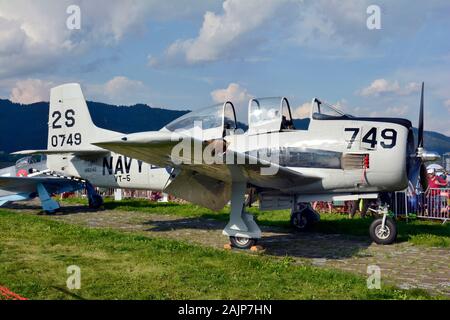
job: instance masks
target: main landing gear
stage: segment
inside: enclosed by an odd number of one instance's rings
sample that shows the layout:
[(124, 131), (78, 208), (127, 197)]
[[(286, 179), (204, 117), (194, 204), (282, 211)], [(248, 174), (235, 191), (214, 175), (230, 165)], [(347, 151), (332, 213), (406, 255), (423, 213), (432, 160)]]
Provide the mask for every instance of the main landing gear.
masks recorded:
[(231, 213), (229, 222), (223, 231), (223, 234), (229, 237), (232, 246), (241, 249), (249, 249), (256, 244), (257, 240), (261, 238), (261, 231), (260, 229), (254, 220), (252, 215), (245, 212), (244, 207), (246, 187), (246, 182), (233, 182), (231, 189), (232, 194), (231, 197)]
[(291, 216), (290, 220), (291, 226), (295, 228), (295, 230), (300, 231), (305, 231), (311, 228), (312, 225), (320, 220), (320, 215), (314, 210), (312, 208), (309, 203), (299, 203), (293, 207), (291, 211)]
[(87, 181), (86, 182), (85, 184), (87, 193), (89, 204), (89, 208), (94, 209), (99, 209), (103, 204), (103, 199), (96, 191), (93, 185)]
[(394, 220), (388, 214), (388, 210), (387, 206), (379, 206), (381, 207), (377, 210), (370, 208), (368, 209), (376, 213), (383, 216), (378, 218), (373, 221), (369, 228), (370, 237), (375, 243), (384, 245), (391, 244), (396, 240), (397, 236), (397, 226)]

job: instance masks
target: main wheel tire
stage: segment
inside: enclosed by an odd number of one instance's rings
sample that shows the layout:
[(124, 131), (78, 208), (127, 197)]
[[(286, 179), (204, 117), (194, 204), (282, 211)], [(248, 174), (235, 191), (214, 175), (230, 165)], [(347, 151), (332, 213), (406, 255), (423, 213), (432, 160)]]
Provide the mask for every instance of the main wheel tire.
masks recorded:
[(230, 236), (229, 238), (232, 246), (239, 249), (249, 249), (256, 244), (256, 239), (243, 237), (238, 237)]
[(292, 213), (291, 216), (290, 222), (292, 226), (293, 227), (298, 231), (303, 231), (307, 230), (310, 226), (310, 222), (308, 216), (309, 215), (305, 213), (305, 210), (301, 211)]
[(396, 240), (397, 236), (397, 227), (395, 222), (392, 218), (388, 217), (386, 219), (384, 230), (382, 228), (382, 224), (383, 218), (378, 218), (374, 220), (370, 226), (369, 231), (371, 239), (376, 243), (385, 245), (392, 244)]
[(89, 201), (89, 208), (93, 209), (97, 209), (100, 208), (103, 204), (103, 199), (100, 195), (96, 194), (92, 196), (92, 201), (90, 198)]

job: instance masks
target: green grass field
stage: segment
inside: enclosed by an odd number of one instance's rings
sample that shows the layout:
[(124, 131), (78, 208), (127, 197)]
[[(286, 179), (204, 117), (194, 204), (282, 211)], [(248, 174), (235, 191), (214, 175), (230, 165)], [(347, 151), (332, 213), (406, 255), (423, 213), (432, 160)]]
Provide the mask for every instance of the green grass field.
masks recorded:
[[(196, 217), (214, 219), (228, 221), (229, 217), (229, 208), (224, 209), (219, 212), (214, 212), (210, 210), (199, 206), (188, 204), (166, 203), (156, 203), (145, 200), (124, 200), (116, 202), (107, 198), (105, 204), (105, 209), (118, 209), (126, 211), (137, 211), (152, 214), (165, 214), (186, 217)], [(413, 220), (408, 222), (404, 221), (398, 221), (398, 241), (402, 242), (407, 241), (417, 245), (441, 247), (450, 247), (450, 223), (443, 224), (438, 221)], [(321, 221), (314, 227), (314, 231), (326, 233), (335, 233), (369, 237), (368, 232), (369, 226), (373, 220), (371, 217), (363, 218), (357, 217), (350, 219), (347, 215), (339, 214), (321, 214)], [(255, 208), (251, 208), (247, 210), (255, 215), (259, 224), (285, 227), (289, 227), (289, 210), (283, 210), (262, 212)], [(86, 200), (77, 198), (70, 198), (63, 201), (74, 203), (80, 203), (87, 204)]]
[[(4, 210), (0, 210), (0, 284), (25, 297), (32, 299), (321, 299), (429, 299), (428, 293), (418, 290), (404, 291), (383, 285), (382, 290), (367, 290), (365, 278), (353, 274), (305, 265), (294, 265), (290, 258), (279, 259), (220, 250), (187, 244), (181, 241), (157, 239), (110, 230), (92, 229), (51, 220), (44, 217)], [(66, 287), (66, 269), (70, 264), (81, 267), (81, 290), (69, 291)], [(173, 210), (173, 206), (163, 205), (165, 212)], [(186, 214), (191, 211), (189, 206), (184, 206)]]

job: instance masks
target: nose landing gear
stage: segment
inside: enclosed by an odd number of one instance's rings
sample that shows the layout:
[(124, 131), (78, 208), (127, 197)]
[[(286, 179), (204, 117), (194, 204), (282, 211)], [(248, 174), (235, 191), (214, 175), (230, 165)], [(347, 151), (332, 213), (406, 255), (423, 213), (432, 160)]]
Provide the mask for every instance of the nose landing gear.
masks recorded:
[(370, 237), (375, 243), (380, 244), (386, 245), (391, 244), (396, 240), (397, 236), (397, 226), (393, 218), (392, 219), (389, 215), (387, 206), (381, 206), (377, 210), (370, 208), (368, 209), (378, 214), (383, 216), (382, 217), (375, 219), (372, 223), (369, 228)]
[(244, 207), (244, 199), (246, 188), (246, 182), (232, 182), (232, 192), (230, 220), (223, 231), (223, 235), (228, 236), (232, 246), (241, 249), (249, 249), (256, 244), (257, 239), (261, 238), (261, 231), (251, 215), (245, 212)]

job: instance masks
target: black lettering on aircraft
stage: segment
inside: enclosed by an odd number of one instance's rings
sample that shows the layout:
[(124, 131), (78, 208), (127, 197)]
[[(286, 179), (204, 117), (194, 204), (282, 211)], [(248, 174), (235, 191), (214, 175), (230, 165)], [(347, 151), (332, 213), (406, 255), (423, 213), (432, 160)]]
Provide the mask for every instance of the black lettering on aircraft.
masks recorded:
[[(393, 129), (385, 129), (381, 131), (381, 136), (382, 140), (380, 143), (381, 147), (388, 149), (395, 147), (397, 140), (397, 131)], [(375, 149), (378, 143), (377, 138), (377, 127), (372, 127), (364, 136), (362, 139), (362, 143), (370, 144), (370, 149)], [(352, 136), (348, 142), (347, 149), (350, 149), (352, 145), (356, 139), (359, 132), (359, 128), (345, 128), (344, 131), (347, 132), (353, 132)]]
[[(132, 165), (134, 159), (127, 157), (118, 156), (116, 161), (113, 156), (109, 156), (111, 157), (104, 157), (103, 160), (103, 175), (106, 175), (106, 171), (109, 175), (116, 174), (130, 174), (131, 169)], [(143, 161), (137, 160), (138, 166), (138, 172), (142, 174), (142, 169)]]
[(352, 136), (349, 141), (347, 147), (347, 149), (351, 149), (352, 146), (354, 142), (355, 141), (360, 129), (358, 128), (344, 128), (345, 132), (353, 132)]
[[(72, 109), (67, 109), (65, 113), (65, 125), (70, 128), (74, 126), (75, 124), (75, 111)], [(55, 129), (61, 129), (63, 125), (58, 124), (59, 120), (63, 117), (60, 111), (54, 111), (52, 114), (52, 118), (54, 119), (52, 123), (52, 128)]]
[(58, 129), (62, 128), (62, 126), (57, 124), (57, 123), (61, 118), (61, 112), (59, 111), (54, 111), (52, 114), (52, 118), (54, 118), (53, 122), (52, 123), (52, 128), (54, 129)]
[(384, 148), (390, 149), (394, 147), (396, 144), (397, 137), (397, 133), (395, 130), (391, 129), (384, 129), (381, 133), (382, 138), (386, 140), (390, 140), (390, 142), (391, 143), (387, 144), (383, 141), (381, 142), (381, 146)]
[(82, 140), (81, 138), (81, 134), (79, 133), (75, 133), (74, 136), (75, 141), (75, 145), (80, 145)]
[(81, 138), (81, 134), (77, 133), (73, 134), (72, 133), (67, 135), (65, 134), (53, 135), (51, 138), (51, 145), (54, 147), (58, 147), (58, 146), (62, 147), (65, 145), (73, 146), (74, 145), (80, 145), (82, 140)]
[(370, 149), (375, 149), (377, 142), (376, 135), (377, 137), (377, 129), (378, 128), (374, 127), (370, 129), (362, 139), (362, 142), (365, 143), (370, 144)]
[(129, 158), (125, 156), (124, 158), (125, 170), (127, 174), (129, 174), (131, 166), (132, 160), (134, 159), (130, 158)]
[(67, 127), (73, 127), (75, 124), (75, 120), (74, 115), (75, 117), (75, 111), (72, 109), (68, 109), (65, 113), (66, 122), (65, 123)]
[(114, 174), (116, 174), (120, 171), (121, 174), (125, 173), (123, 171), (123, 167), (122, 156), (119, 156), (116, 163)]
[(103, 160), (103, 175), (105, 175), (106, 168), (108, 170), (108, 174), (111, 175), (113, 171), (112, 170), (112, 165), (113, 157), (108, 157), (110, 158), (104, 157)]

